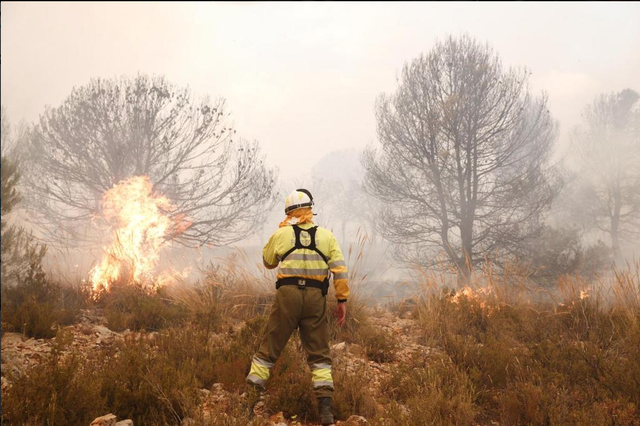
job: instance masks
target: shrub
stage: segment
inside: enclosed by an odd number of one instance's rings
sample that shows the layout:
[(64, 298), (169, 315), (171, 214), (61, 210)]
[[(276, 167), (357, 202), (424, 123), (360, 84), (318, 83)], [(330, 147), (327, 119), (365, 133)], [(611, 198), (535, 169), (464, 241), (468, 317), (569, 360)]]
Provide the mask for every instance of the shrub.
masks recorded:
[(152, 340), (138, 334), (131, 334), (114, 347), (85, 354), (73, 353), (62, 356), (59, 350), (69, 343), (62, 333), (57, 336), (52, 355), (31, 369), (27, 375), (13, 378), (14, 384), (2, 398), (2, 424), (87, 424), (95, 417), (111, 412), (122, 418), (131, 418), (135, 424), (179, 424), (183, 418), (194, 413), (199, 402), (198, 389), (210, 388), (215, 383), (222, 383), (226, 389), (237, 391), (244, 389), (244, 382), (252, 355), (256, 349), (260, 333), (265, 324), (264, 317), (256, 317), (236, 333), (217, 337), (193, 324), (164, 330)]
[(612, 263), (612, 251), (601, 241), (587, 247), (583, 244), (579, 230), (574, 228), (553, 228), (549, 226), (544, 226), (533, 240), (527, 242), (519, 247), (523, 259), (530, 259), (529, 268), (532, 272), (531, 277), (538, 285), (553, 286), (561, 275), (580, 273), (586, 276), (591, 276), (603, 270)]
[(168, 354), (158, 350), (154, 343), (143, 339), (137, 340), (130, 338), (119, 346), (118, 354), (107, 354), (107, 361), (97, 366), (102, 370), (102, 393), (107, 395), (108, 411), (116, 413), (120, 417), (131, 418), (135, 424), (152, 423), (179, 423), (184, 416), (186, 409), (186, 401), (196, 399), (197, 382), (195, 376), (195, 371), (191, 363), (177, 365)]
[(405, 404), (407, 411), (399, 411), (390, 417), (398, 424), (421, 425), (427, 424), (434, 425), (472, 425), (479, 408), (475, 407), (476, 392), (472, 382), (464, 371), (444, 357), (427, 360), (415, 358), (410, 363), (405, 365), (401, 364), (393, 367), (390, 376), (383, 385), (385, 395), (392, 400), (398, 401)]
[(1, 160), (2, 184), (1, 209), (2, 213), (1, 228), (2, 239), (1, 258), (1, 320), (3, 324), (2, 330), (3, 334), (7, 328), (23, 333), (30, 337), (41, 338), (54, 337), (56, 324), (66, 324), (75, 321), (79, 311), (80, 303), (70, 304), (66, 302), (67, 289), (47, 279), (43, 270), (42, 261), (46, 252), (46, 247), (36, 244), (33, 240), (32, 236), (19, 227), (7, 223), (6, 218), (22, 199), (16, 188), (20, 177), (16, 164), (3, 156)]
[(185, 321), (187, 314), (185, 309), (170, 299), (165, 288), (161, 287), (154, 291), (150, 292), (146, 289), (134, 283), (117, 283), (112, 286), (109, 292), (103, 293), (98, 302), (98, 306), (104, 306), (109, 328), (120, 332), (125, 329), (138, 330), (156, 331), (169, 326), (180, 324)]
[(200, 285), (204, 295), (214, 295), (210, 299), (214, 300), (223, 316), (230, 319), (243, 320), (265, 314), (272, 303), (275, 290), (275, 275), (273, 271), (267, 270), (260, 265), (257, 269), (248, 258), (246, 252), (239, 251), (222, 260), (217, 265), (211, 264), (204, 272), (204, 277)]
[(362, 346), (368, 358), (369, 359), (379, 363), (392, 362), (395, 358), (399, 343), (397, 337), (384, 330), (377, 328), (368, 321), (365, 321), (359, 328), (357, 334), (356, 342)]
[(21, 332), (30, 337), (41, 338), (49, 338), (55, 336), (57, 325), (71, 324), (77, 319), (80, 309), (85, 303), (81, 296), (75, 295), (76, 290), (61, 286), (47, 279), (42, 269), (34, 268), (29, 274), (19, 280), (15, 286), (2, 286), (1, 310), (2, 322), (8, 325), (14, 331)]
[[(640, 309), (640, 274), (627, 272), (614, 273), (609, 282), (586, 283), (578, 277), (560, 279), (557, 293), (546, 292), (545, 299), (538, 298), (534, 290), (523, 285), (523, 279), (505, 274), (479, 276), (476, 283), (455, 293), (437, 290), (437, 286), (431, 286), (418, 305), (417, 312), (428, 343), (440, 347), (453, 363), (456, 370), (465, 374), (477, 393), (473, 401), (473, 410), (482, 418), (509, 425), (528, 424), (615, 424), (638, 424), (628, 420), (635, 416), (640, 405), (640, 359), (634, 355), (640, 342), (638, 320)], [(411, 389), (411, 385), (402, 385), (402, 389)]]
[(367, 418), (371, 418), (375, 417), (379, 410), (377, 403), (371, 389), (372, 373), (365, 365), (360, 365), (353, 371), (348, 371), (338, 360), (334, 360), (333, 371), (333, 375), (335, 386), (333, 401), (333, 407), (336, 418), (344, 420), (353, 415), (359, 415)]
[(29, 374), (14, 378), (12, 387), (2, 396), (2, 424), (47, 424), (52, 425), (75, 424), (88, 424), (96, 417), (104, 414), (106, 407), (106, 398), (101, 395), (101, 388), (102, 382), (101, 371), (94, 368), (94, 364), (84, 362), (82, 358), (77, 355), (61, 357), (58, 353), (54, 353), (28, 372)]
[(317, 405), (312, 388), (311, 373), (307, 365), (304, 352), (301, 348), (299, 337), (294, 333), (272, 370), (272, 375), (267, 384), (268, 395), (267, 402), (267, 408), (272, 412), (276, 413), (280, 411), (287, 417), (297, 416), (298, 420), (309, 421), (317, 421)]

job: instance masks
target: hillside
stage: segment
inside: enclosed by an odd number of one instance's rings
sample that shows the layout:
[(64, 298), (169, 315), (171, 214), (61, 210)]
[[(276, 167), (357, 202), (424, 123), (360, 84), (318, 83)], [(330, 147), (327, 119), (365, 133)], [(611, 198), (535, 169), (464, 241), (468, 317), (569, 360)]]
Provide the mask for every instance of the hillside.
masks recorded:
[[(356, 284), (344, 328), (330, 320), (335, 391), (332, 405), (338, 424), (407, 425), (442, 425), (640, 425), (640, 281), (637, 267), (590, 284), (578, 278), (564, 277), (554, 291), (530, 288), (525, 278), (508, 272), (485, 274), (457, 292), (440, 287), (437, 276), (426, 277), (422, 292), (403, 302), (375, 308), (367, 307)], [(257, 404), (253, 421), (248, 418), (248, 394), (244, 381), (250, 361), (262, 334), (274, 290), (234, 268), (212, 272), (195, 287), (162, 289), (152, 292), (129, 284), (116, 287), (97, 300), (87, 299), (63, 311), (58, 304), (48, 323), (52, 333), (35, 338), (18, 333), (10, 303), (14, 295), (3, 296), (2, 379), (2, 424), (69, 424), (88, 425), (96, 418), (110, 413), (139, 425), (317, 425), (316, 403), (311, 390), (311, 376), (295, 332), (273, 371), (264, 400)], [(25, 331), (42, 330), (46, 318), (36, 307), (21, 316)]]
[[(109, 330), (107, 318), (99, 310), (83, 310), (78, 323), (60, 328), (56, 337), (49, 339), (29, 338), (22, 334), (13, 332), (4, 333), (2, 340), (2, 396), (9, 392), (16, 378), (29, 376), (36, 369), (56, 356), (62, 361), (75, 355), (85, 360), (90, 359), (95, 352), (120, 351), (119, 346), (136, 341), (153, 342), (159, 339), (160, 332), (133, 332), (128, 329), (120, 332)], [(392, 368), (408, 363), (413, 358), (427, 360), (432, 349), (419, 343), (418, 323), (410, 318), (400, 318), (386, 311), (381, 311), (370, 319), (371, 325), (380, 331), (379, 337), (394, 343), (393, 353), (376, 352), (376, 348), (370, 348), (368, 357), (367, 349), (357, 343), (340, 342), (332, 344), (332, 356), (334, 360), (334, 369), (344, 378), (368, 381), (368, 390), (350, 389), (363, 393), (354, 397), (360, 399), (364, 411), (383, 413), (384, 387), (390, 378)], [(246, 405), (247, 394), (231, 390), (232, 386), (214, 382), (210, 387), (197, 390), (199, 403), (194, 411), (194, 417), (184, 417), (180, 424), (218, 424), (220, 415), (229, 411), (237, 411), (235, 405)], [(282, 411), (273, 414), (266, 403), (258, 403), (255, 411), (257, 424), (274, 425), (312, 425), (317, 423), (296, 421), (295, 413), (285, 417)], [(239, 323), (223, 333), (216, 333), (211, 339), (232, 341), (246, 326)], [(338, 425), (367, 424), (365, 417), (354, 415), (349, 417), (349, 421), (337, 421)], [(301, 346), (296, 338), (297, 345), (291, 348), (294, 357), (304, 357)]]

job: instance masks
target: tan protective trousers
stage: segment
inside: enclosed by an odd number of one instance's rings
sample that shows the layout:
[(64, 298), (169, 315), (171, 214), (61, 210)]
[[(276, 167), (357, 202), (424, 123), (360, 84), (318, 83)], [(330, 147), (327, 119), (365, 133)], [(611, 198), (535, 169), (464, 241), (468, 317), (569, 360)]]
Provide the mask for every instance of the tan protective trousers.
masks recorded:
[(326, 297), (321, 294), (321, 290), (316, 288), (300, 288), (294, 285), (286, 285), (279, 288), (268, 320), (266, 332), (263, 338), (259, 349), (252, 360), (251, 369), (247, 378), (247, 382), (264, 388), (269, 377), (271, 369), (285, 347), (293, 331), (298, 327), (302, 345), (307, 354), (307, 362), (311, 370), (314, 390), (316, 397), (331, 397), (333, 392), (333, 383), (331, 371), (331, 361), (329, 343), (329, 333)]

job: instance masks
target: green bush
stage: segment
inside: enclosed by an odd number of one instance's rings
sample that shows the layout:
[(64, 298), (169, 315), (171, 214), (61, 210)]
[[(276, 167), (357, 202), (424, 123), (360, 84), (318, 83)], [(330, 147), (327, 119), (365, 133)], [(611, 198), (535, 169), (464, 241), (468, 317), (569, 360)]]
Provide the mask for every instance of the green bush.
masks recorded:
[(57, 325), (71, 324), (76, 321), (81, 308), (85, 306), (86, 300), (77, 294), (77, 290), (61, 286), (47, 279), (41, 269), (35, 267), (35, 272), (31, 273), (20, 279), (15, 286), (2, 286), (1, 311), (2, 322), (7, 325), (14, 331), (23, 333), (29, 337), (42, 338), (49, 338), (55, 336)]
[(18, 204), (21, 198), (16, 188), (20, 177), (16, 164), (2, 156), (1, 167), (2, 180), (1, 209), (2, 213), (1, 230), (2, 236), (1, 283), (1, 310), (2, 332), (9, 330), (21, 332), (30, 337), (41, 338), (53, 337), (56, 333), (55, 326), (59, 324), (67, 324), (75, 321), (79, 312), (80, 303), (68, 303), (68, 290), (47, 279), (43, 270), (42, 263), (47, 247), (36, 244), (30, 234), (18, 227), (7, 223), (6, 218)]
[(126, 329), (137, 330), (157, 331), (163, 328), (184, 323), (187, 318), (187, 312), (183, 307), (173, 302), (166, 293), (166, 289), (162, 287), (155, 291), (151, 291), (134, 283), (113, 284), (110, 291), (102, 295), (98, 301), (98, 306), (104, 306), (106, 316), (109, 328), (116, 331), (122, 331)]

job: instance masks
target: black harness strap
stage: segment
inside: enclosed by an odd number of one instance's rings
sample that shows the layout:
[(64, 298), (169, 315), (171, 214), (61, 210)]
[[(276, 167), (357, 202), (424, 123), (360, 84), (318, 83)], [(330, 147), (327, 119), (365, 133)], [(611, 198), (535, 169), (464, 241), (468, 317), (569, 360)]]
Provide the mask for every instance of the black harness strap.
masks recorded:
[[(293, 225), (295, 237), (295, 242), (294, 246), (284, 254), (280, 260), (282, 262), (293, 252), (300, 249), (307, 249), (312, 250), (319, 254), (327, 265), (328, 267), (328, 258), (317, 248), (315, 236), (318, 227), (317, 226), (304, 230), (297, 225)], [(291, 277), (281, 279), (276, 282), (276, 289), (283, 285), (296, 285), (300, 288), (311, 287), (321, 289), (322, 293), (325, 297), (328, 292), (329, 282), (328, 277), (323, 281)], [(310, 235), (310, 244), (306, 246), (302, 244), (300, 237), (303, 230)]]
[[(295, 236), (295, 242), (294, 246), (283, 255), (280, 261), (284, 261), (286, 257), (296, 250), (301, 249), (307, 249), (312, 250), (319, 254), (328, 266), (328, 260), (324, 253), (323, 253), (317, 248), (316, 243), (315, 235), (318, 227), (317, 226), (304, 230), (297, 225), (293, 225), (294, 232)], [(305, 246), (301, 243), (300, 236), (302, 231), (309, 233), (311, 241), (309, 245)]]

